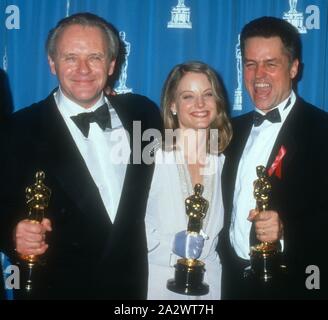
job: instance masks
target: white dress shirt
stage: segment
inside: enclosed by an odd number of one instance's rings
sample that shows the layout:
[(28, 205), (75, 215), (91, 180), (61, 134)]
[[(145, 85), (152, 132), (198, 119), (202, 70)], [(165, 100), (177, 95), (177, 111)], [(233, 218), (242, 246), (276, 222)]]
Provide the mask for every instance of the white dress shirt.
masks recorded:
[[(232, 222), (230, 228), (230, 241), (238, 256), (244, 259), (249, 259), (249, 239), (251, 226), (251, 222), (247, 220), (250, 210), (256, 208), (256, 202), (253, 195), (253, 182), (257, 179), (256, 172), (256, 166), (261, 165), (266, 166), (272, 150), (280, 130), (289, 113), (292, 109), (297, 98), (292, 90), (290, 95), (287, 99), (280, 103), (277, 107), (281, 116), (281, 122), (277, 123), (272, 123), (266, 120), (258, 127), (253, 126), (247, 141), (240, 160), (237, 173), (234, 192), (232, 216)], [(285, 107), (290, 97), (290, 106)], [(256, 111), (264, 115), (262, 111), (256, 108)]]
[[(104, 95), (90, 108), (86, 109), (77, 104), (66, 97), (60, 89), (53, 94), (58, 108), (78, 148), (94, 181), (98, 188), (103, 203), (112, 222), (114, 223), (119, 202), (121, 196), (126, 169), (126, 165), (129, 161), (130, 147), (126, 133), (116, 112)], [(91, 123), (88, 137), (86, 138), (70, 117), (81, 113), (94, 111), (106, 102), (110, 112), (112, 129), (102, 130), (97, 123)]]

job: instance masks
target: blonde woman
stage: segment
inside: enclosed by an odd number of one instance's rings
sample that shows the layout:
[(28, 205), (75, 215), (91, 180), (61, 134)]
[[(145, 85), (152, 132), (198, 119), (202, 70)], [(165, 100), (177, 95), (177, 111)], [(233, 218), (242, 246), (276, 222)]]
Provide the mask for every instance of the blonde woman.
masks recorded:
[[(221, 283), (221, 265), (218, 255), (215, 250), (217, 243), (218, 235), (223, 223), (223, 208), (221, 192), (221, 171), (224, 160), (222, 153), (227, 146), (232, 136), (231, 126), (226, 113), (226, 102), (223, 95), (223, 88), (214, 70), (203, 62), (189, 62), (175, 66), (168, 76), (163, 89), (161, 105), (164, 120), (165, 134), (165, 140), (162, 148), (156, 152), (156, 164), (147, 207), (146, 220), (149, 266), (148, 299), (220, 299)], [(196, 296), (179, 294), (166, 289), (167, 280), (174, 277), (174, 266), (180, 257), (189, 258), (196, 258), (204, 262), (206, 271), (203, 279), (209, 286), (209, 293), (202, 296)], [(197, 183), (205, 187), (202, 195), (209, 203), (208, 209), (202, 223), (202, 231), (196, 236), (191, 236), (187, 231), (189, 218), (186, 213), (185, 199), (194, 194), (194, 187)]]

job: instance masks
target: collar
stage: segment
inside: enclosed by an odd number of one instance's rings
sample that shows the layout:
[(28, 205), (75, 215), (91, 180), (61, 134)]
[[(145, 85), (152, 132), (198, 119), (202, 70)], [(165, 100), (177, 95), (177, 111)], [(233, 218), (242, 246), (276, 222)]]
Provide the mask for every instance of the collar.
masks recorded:
[[(290, 94), (288, 97), (275, 107), (268, 111), (270, 111), (278, 108), (281, 118), (281, 123), (283, 123), (287, 117), (289, 113), (292, 109), (294, 105), (296, 100), (296, 96), (293, 90), (291, 90)], [(256, 107), (255, 106), (255, 111), (256, 111), (264, 116), (266, 114), (261, 110)], [(290, 98), (290, 102), (289, 105), (288, 103), (288, 102)], [(288, 104), (288, 106), (286, 108), (287, 103)]]
[(114, 129), (122, 127), (122, 123), (117, 113), (106, 96), (102, 93), (98, 101), (91, 107), (87, 109), (81, 106), (75, 102), (66, 97), (63, 93), (60, 87), (53, 94), (58, 109), (65, 120), (67, 122), (73, 123), (71, 117), (83, 112), (90, 112), (94, 111), (99, 107), (105, 103), (108, 105), (111, 118), (112, 125), (112, 129)]
[(101, 96), (98, 100), (93, 106), (89, 108), (85, 108), (81, 106), (67, 97), (65, 96), (60, 87), (59, 88), (54, 94), (54, 97), (58, 107), (61, 113), (68, 117), (74, 116), (82, 112), (91, 112), (96, 110), (97, 108), (105, 103), (109, 104), (106, 97), (101, 92)]

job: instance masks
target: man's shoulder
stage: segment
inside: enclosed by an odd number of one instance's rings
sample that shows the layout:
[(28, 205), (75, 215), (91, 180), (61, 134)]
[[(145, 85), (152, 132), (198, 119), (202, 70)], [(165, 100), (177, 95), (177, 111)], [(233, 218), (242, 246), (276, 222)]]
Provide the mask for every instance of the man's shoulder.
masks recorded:
[(233, 127), (238, 127), (243, 126), (248, 124), (252, 121), (253, 117), (253, 111), (246, 113), (242, 115), (241, 115), (231, 118), (231, 123)]
[(312, 119), (317, 120), (321, 120), (325, 122), (327, 122), (328, 120), (328, 113), (322, 109), (310, 103), (299, 97), (298, 97), (296, 101), (296, 103), (295, 107), (300, 107), (304, 113), (306, 117), (311, 117), (307, 119), (309, 120)]
[(53, 116), (49, 112), (52, 101), (48, 98), (16, 111), (10, 116), (6, 122), (5, 126), (3, 130), (5, 131), (7, 136), (18, 137), (22, 140), (40, 132), (42, 130), (48, 126), (44, 126), (45, 121), (49, 120), (48, 124), (53, 120)]
[(299, 125), (299, 129), (302, 132), (307, 132), (307, 136), (313, 139), (320, 140), (325, 139), (328, 134), (328, 113), (322, 109), (315, 106), (298, 97), (296, 101), (295, 107), (295, 119)]
[(232, 118), (232, 121), (235, 122), (243, 122), (248, 120), (253, 115), (254, 111), (251, 111), (244, 114), (240, 115), (237, 116)]
[(129, 93), (127, 94), (121, 94), (113, 96), (108, 97), (109, 100), (118, 113), (121, 119), (125, 119), (129, 121), (142, 121), (146, 127), (155, 128), (161, 130), (163, 126), (162, 124), (162, 120), (160, 111), (156, 104), (148, 98), (142, 95)]
[(145, 110), (150, 108), (154, 108), (158, 109), (155, 103), (145, 96), (138, 94), (131, 93), (128, 93), (124, 94), (120, 94), (113, 96), (109, 97), (110, 101), (117, 104), (121, 109), (121, 107), (134, 108), (138, 108), (139, 112), (141, 110)]
[(52, 101), (52, 96), (49, 96), (43, 100), (40, 101), (32, 104), (28, 106), (21, 108), (23, 109), (18, 110), (11, 115), (10, 120), (10, 121), (15, 122), (27, 121), (27, 120), (31, 119), (31, 120), (36, 118), (40, 112), (44, 111), (46, 107), (50, 105)]

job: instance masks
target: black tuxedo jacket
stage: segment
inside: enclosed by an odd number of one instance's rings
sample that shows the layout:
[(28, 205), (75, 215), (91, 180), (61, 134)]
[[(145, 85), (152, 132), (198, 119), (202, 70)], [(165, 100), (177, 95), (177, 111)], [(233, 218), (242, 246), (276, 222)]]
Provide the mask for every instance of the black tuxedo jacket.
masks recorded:
[[(5, 285), (3, 280), (3, 276), (2, 269), (0, 269), (0, 278), (1, 276), (0, 281), (0, 301), (5, 299)], [(0, 262), (0, 267), (2, 267), (1, 263)]]
[[(328, 229), (328, 206), (327, 202), (328, 188), (328, 117), (326, 113), (305, 102), (301, 98), (297, 98), (296, 103), (282, 126), (266, 166), (269, 169), (283, 145), (287, 151), (282, 161), (282, 175), (280, 179), (275, 175), (271, 176), (272, 191), (270, 205), (271, 209), (277, 211), (284, 225), (284, 259), (288, 269), (288, 280), (286, 284), (286, 288), (281, 290), (281, 295), (277, 298), (295, 298), (328, 297), (327, 279), (328, 275), (326, 247), (326, 233)], [(223, 198), (225, 210), (224, 226), (219, 238), (218, 250), (222, 260), (223, 268), (223, 297), (230, 298), (238, 298), (238, 283), (242, 282), (241, 272), (238, 268), (239, 261), (230, 243), (229, 235), (235, 183), (239, 162), (252, 127), (253, 112), (233, 119), (233, 127), (234, 137), (226, 153), (226, 158), (222, 178)], [(308, 265), (317, 265), (320, 269), (320, 290), (308, 290), (305, 285), (306, 278), (310, 275), (305, 272)], [(260, 298), (252, 294), (251, 288), (244, 298)], [(259, 163), (248, 169), (253, 171)]]
[(45, 255), (45, 265), (35, 272), (36, 277), (34, 294), (36, 298), (101, 299), (146, 299), (147, 281), (147, 252), (144, 219), (145, 209), (153, 171), (153, 164), (148, 165), (143, 162), (139, 164), (132, 164), (133, 157), (138, 158), (143, 149), (150, 142), (139, 143), (138, 138), (133, 145), (133, 121), (141, 121), (141, 134), (148, 128), (161, 128), (161, 118), (158, 108), (149, 100), (142, 96), (131, 94), (109, 97), (110, 102), (115, 109), (130, 136), (131, 150), (131, 158), (127, 168), (122, 192), (115, 222), (111, 222), (104, 206), (97, 188), (73, 140), (65, 123), (58, 110), (52, 94), (45, 100), (30, 107), (16, 112), (2, 133), (2, 144), (6, 153), (1, 158), (1, 193), (0, 197), (1, 243), (9, 256), (13, 251), (12, 232), (17, 222), (26, 217), (25, 188), (35, 182), (35, 172), (42, 169), (46, 175), (45, 184), (53, 190), (47, 216), (52, 221), (53, 231), (47, 234), (48, 251)]

